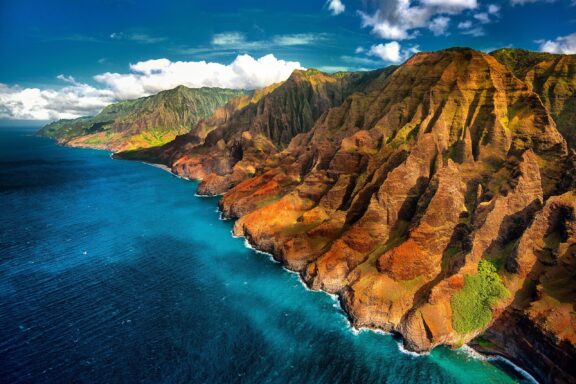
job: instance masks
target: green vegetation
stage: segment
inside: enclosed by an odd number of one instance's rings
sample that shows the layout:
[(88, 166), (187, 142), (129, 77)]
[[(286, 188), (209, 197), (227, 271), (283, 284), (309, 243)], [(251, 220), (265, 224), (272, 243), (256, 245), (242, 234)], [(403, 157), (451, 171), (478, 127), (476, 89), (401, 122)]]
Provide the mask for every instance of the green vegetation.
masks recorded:
[(490, 251), (485, 257), (495, 267), (497, 271), (501, 271), (504, 267), (507, 257), (513, 253), (517, 247), (520, 239), (509, 241), (509, 242), (503, 246), (499, 245), (494, 246)]
[(491, 308), (500, 300), (508, 296), (510, 294), (502, 283), (495, 266), (491, 263), (485, 260), (481, 260), (478, 266), (478, 273), (475, 275), (469, 275), (465, 276), (465, 283), (463, 288), (452, 297), (451, 302), (451, 306), (453, 314), (453, 326), (456, 331), (460, 333), (467, 333), (481, 328), (487, 325), (492, 319), (492, 313)]
[(477, 344), (481, 347), (486, 348), (494, 348), (495, 346), (495, 344), (486, 338), (482, 335), (480, 335), (473, 340), (473, 342)]
[(210, 116), (216, 108), (221, 107), (234, 97), (246, 95), (247, 91), (215, 88), (202, 88), (194, 89), (180, 86), (175, 89), (164, 91), (152, 96), (131, 100), (123, 101), (107, 106), (96, 116), (65, 120), (61, 120), (47, 125), (39, 131), (40, 135), (50, 137), (62, 142), (66, 142), (80, 138), (85, 145), (100, 145), (123, 146), (127, 149), (143, 148), (162, 144), (173, 139), (176, 135), (188, 132), (195, 127), (197, 122)]
[(503, 48), (489, 53), (500, 62), (509, 68), (517, 78), (523, 78), (530, 69), (541, 62), (553, 59), (559, 55), (542, 52), (534, 52), (521, 49), (507, 48)]
[(418, 132), (420, 128), (420, 123), (414, 123), (412, 124), (407, 124), (397, 131), (394, 136), (391, 136), (388, 140), (390, 146), (396, 149), (400, 147), (400, 146), (409, 142), (413, 139), (417, 137)]
[(310, 76), (311, 75), (316, 75), (322, 73), (322, 72), (317, 69), (312, 68), (305, 70), (305, 74)]

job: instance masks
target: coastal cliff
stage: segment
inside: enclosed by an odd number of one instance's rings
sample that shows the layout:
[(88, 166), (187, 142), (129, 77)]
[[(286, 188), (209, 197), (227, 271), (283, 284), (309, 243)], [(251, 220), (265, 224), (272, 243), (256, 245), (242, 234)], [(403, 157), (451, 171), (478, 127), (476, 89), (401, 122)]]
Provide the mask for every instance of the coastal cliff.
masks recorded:
[(202, 180), (197, 193), (208, 195), (224, 194), (219, 204), (224, 217), (237, 219), (233, 231), (298, 273), (309, 287), (338, 295), (353, 324), (402, 334), (406, 349), (425, 353), (439, 344), (457, 348), (466, 343), (483, 352), (506, 356), (544, 382), (574, 382), (576, 361), (576, 283), (576, 163), (574, 132), (576, 56), (540, 55), (524, 51), (502, 50), (487, 54), (462, 47), (436, 52), (416, 54), (402, 65), (373, 72), (326, 74), (313, 70), (295, 72), (288, 80), (232, 101), (199, 124), (207, 133), (204, 139), (188, 133), (161, 147), (120, 153), (115, 157), (163, 163), (179, 176)]

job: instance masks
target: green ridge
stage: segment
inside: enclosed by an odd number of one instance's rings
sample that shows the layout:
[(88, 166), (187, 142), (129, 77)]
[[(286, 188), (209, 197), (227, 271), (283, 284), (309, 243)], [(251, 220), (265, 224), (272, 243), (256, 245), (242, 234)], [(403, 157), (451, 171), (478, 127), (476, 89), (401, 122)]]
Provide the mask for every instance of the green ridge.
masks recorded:
[(178, 135), (191, 131), (200, 120), (209, 117), (215, 109), (224, 105), (232, 98), (248, 94), (248, 91), (214, 88), (201, 88), (193, 89), (182, 86), (170, 90), (164, 91), (152, 96), (115, 103), (106, 107), (96, 116), (56, 121), (43, 127), (37, 134), (53, 138), (63, 143), (78, 139), (87, 146), (133, 149), (160, 145), (172, 140)]

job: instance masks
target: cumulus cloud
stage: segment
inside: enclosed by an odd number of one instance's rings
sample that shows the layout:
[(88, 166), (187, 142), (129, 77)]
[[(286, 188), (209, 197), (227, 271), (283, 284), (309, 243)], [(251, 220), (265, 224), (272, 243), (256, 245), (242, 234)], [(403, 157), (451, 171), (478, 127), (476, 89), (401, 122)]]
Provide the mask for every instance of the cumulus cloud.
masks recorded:
[(373, 45), (370, 49), (368, 55), (376, 56), (380, 58), (384, 61), (394, 62), (398, 62), (401, 60), (400, 53), (400, 46), (398, 42), (394, 41), (389, 43)]
[(402, 50), (400, 45), (397, 41), (393, 41), (385, 44), (381, 44), (373, 45), (367, 53), (368, 55), (378, 57), (383, 61), (397, 63), (405, 60), (411, 55), (418, 52), (418, 47), (411, 47), (405, 50)]
[(166, 89), (171, 89), (181, 84), (193, 88), (205, 86), (240, 89), (250, 89), (259, 88), (286, 79), (294, 69), (301, 68), (300, 62), (296, 62), (280, 60), (270, 54), (257, 59), (247, 55), (239, 55), (231, 64), (227, 65), (202, 61), (195, 62), (171, 61), (167, 59), (150, 60), (130, 65), (131, 73), (106, 73), (95, 76), (95, 80), (106, 85), (120, 99), (128, 99), (153, 94)]
[(435, 36), (438, 36), (447, 34), (447, 30), (450, 20), (448, 17), (442, 16), (438, 16), (440, 17), (437, 17), (431, 21), (428, 28), (432, 31)]
[(343, 13), (345, 10), (345, 6), (342, 2), (341, 0), (328, 0), (327, 5), (328, 3), (328, 8), (332, 14), (333, 15), (337, 15)]
[(379, 37), (392, 40), (402, 40), (415, 38), (420, 28), (430, 27), (430, 20), (440, 15), (447, 18), (447, 15), (455, 15), (467, 10), (471, 10), (477, 8), (477, 0), (422, 0), (419, 2), (414, 2), (410, 0), (393, 0), (380, 2), (377, 10), (371, 14), (363, 12), (359, 12), (362, 19), (362, 26), (371, 28), (372, 32)]
[(571, 54), (576, 54), (576, 33), (570, 34), (570, 35), (558, 37), (553, 40), (540, 41), (540, 45), (539, 47), (540, 51), (552, 53)]
[(154, 94), (160, 91), (174, 88), (180, 85), (196, 88), (205, 86), (240, 89), (251, 89), (260, 88), (285, 79), (296, 69), (302, 68), (299, 62), (281, 60), (270, 54), (257, 59), (247, 55), (240, 55), (229, 65), (203, 61), (172, 61), (164, 58), (139, 62), (131, 65), (129, 73), (102, 73), (93, 78), (104, 87), (97, 88), (90, 85), (77, 82), (74, 77), (61, 75), (57, 77), (68, 85), (55, 89), (24, 88), (0, 83), (0, 119), (11, 119), (53, 120), (63, 118), (71, 118), (96, 114), (105, 106), (118, 100), (131, 99)]
[(33, 88), (24, 88), (0, 84), (0, 119), (29, 120), (54, 120), (64, 118), (74, 118), (87, 115), (94, 115), (107, 105), (115, 101), (113, 92), (106, 89), (97, 89), (91, 86), (74, 82), (72, 86), (66, 86), (56, 90)]

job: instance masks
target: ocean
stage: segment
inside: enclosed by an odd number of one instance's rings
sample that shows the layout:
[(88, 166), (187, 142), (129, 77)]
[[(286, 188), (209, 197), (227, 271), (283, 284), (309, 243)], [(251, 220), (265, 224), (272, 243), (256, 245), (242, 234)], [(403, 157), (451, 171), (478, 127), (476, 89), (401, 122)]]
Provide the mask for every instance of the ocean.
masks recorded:
[(34, 136), (31, 129), (3, 127), (0, 133), (0, 382), (4, 383), (481, 383), (528, 382), (506, 363), (474, 358), (464, 351), (453, 351), (442, 347), (422, 356), (402, 352), (399, 339), (391, 335), (351, 329), (345, 315), (330, 295), (305, 289), (298, 277), (264, 255), (245, 247), (244, 240), (231, 237), (232, 222), (219, 220), (216, 198), (195, 197), (196, 182), (181, 180), (158, 168), (136, 162), (112, 160), (106, 151), (60, 147), (50, 140)]

